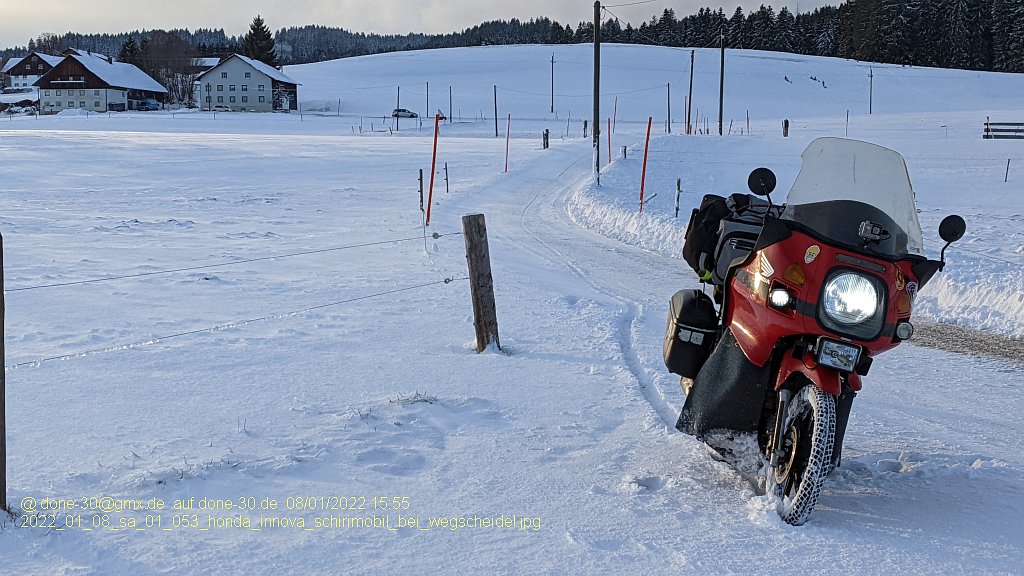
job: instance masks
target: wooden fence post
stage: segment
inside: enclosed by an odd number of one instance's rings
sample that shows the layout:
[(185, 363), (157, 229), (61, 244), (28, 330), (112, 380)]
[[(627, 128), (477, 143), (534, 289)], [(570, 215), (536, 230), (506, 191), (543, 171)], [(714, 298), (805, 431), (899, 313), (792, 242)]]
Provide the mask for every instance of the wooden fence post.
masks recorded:
[(500, 350), (496, 312), (484, 214), (470, 214), (462, 217), (472, 302), (477, 343), (477, 352), (483, 352), (492, 342)]
[(676, 185), (675, 210), (675, 218), (678, 218), (681, 190), (681, 178), (677, 178)]
[[(0, 370), (0, 509), (10, 514), (7, 499), (7, 456), (6, 433), (6, 383), (5, 370)], [(3, 275), (3, 238), (0, 234), (0, 359), (6, 366), (5, 343), (5, 305)]]

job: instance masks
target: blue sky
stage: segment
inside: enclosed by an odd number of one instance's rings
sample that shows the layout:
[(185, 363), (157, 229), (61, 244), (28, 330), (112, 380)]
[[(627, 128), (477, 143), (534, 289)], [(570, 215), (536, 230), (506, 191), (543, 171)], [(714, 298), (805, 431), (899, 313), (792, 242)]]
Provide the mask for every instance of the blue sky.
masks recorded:
[[(211, 2), (207, 0), (154, 1), (150, 0), (119, 1), (105, 0), (48, 0), (44, 2), (11, 2), (0, 12), (0, 47), (23, 46), (31, 39), (45, 32), (114, 33), (139, 29), (204, 28), (223, 28), (230, 35), (244, 34), (254, 15), (261, 14), (271, 29), (312, 24), (343, 27), (353, 31), (387, 33), (426, 32), (431, 33), (456, 31), (487, 20), (518, 18), (524, 20), (544, 15), (565, 24), (591, 20), (593, 16), (593, 0), (520, 0), (499, 2), (492, 0), (257, 0), (250, 2)], [(738, 5), (749, 11), (758, 7), (763, 1), (747, 1), (716, 4), (711, 2), (659, 0), (628, 6), (638, 0), (607, 0), (610, 10), (621, 19), (637, 25), (670, 6), (679, 15), (693, 13), (701, 6), (722, 7), (730, 15)], [(830, 2), (805, 1), (800, 3), (773, 3), (776, 10), (788, 4), (791, 10), (809, 10)]]

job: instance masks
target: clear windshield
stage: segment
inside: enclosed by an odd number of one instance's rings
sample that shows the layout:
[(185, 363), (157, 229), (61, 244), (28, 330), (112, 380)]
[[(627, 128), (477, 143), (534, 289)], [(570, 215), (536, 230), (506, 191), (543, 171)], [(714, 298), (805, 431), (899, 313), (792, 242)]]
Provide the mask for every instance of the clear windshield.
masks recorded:
[[(873, 144), (841, 138), (820, 138), (811, 142), (803, 153), (801, 170), (788, 195), (782, 219), (791, 221), (825, 239), (872, 254), (898, 259), (914, 256), (924, 256), (923, 237), (917, 215), (915, 197), (904, 160), (897, 152)], [(865, 221), (875, 225), (878, 238), (865, 238), (861, 227)]]

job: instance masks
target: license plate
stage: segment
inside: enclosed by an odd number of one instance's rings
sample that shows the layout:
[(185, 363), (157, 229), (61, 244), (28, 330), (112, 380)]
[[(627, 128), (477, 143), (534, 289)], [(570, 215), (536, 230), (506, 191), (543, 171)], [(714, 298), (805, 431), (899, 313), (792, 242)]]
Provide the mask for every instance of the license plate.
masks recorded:
[(822, 338), (819, 342), (817, 359), (818, 363), (840, 370), (848, 372), (853, 372), (856, 367), (859, 357), (860, 351), (860, 347)]

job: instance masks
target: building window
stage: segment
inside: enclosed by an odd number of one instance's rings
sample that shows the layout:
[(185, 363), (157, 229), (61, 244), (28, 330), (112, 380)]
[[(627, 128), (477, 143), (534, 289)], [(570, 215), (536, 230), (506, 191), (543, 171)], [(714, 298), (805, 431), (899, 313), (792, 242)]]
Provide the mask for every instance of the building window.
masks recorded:
[(51, 103), (49, 101), (45, 101), (47, 102), (44, 102), (44, 107), (51, 107)]
[(84, 101), (80, 101), (79, 103), (79, 107), (81, 108), (85, 108), (86, 107), (86, 103)]
[(207, 83), (209, 84), (206, 84), (206, 91), (209, 92), (210, 92), (212, 88), (211, 84)]
[(94, 101), (94, 103), (93, 107), (95, 108), (99, 108), (100, 106), (100, 102), (98, 101)]
[(221, 78), (227, 78), (228, 76), (227, 72), (221, 72)]
[(100, 95), (100, 91), (98, 90), (94, 90), (94, 96), (98, 96)]
[(261, 85), (263, 84), (259, 85), (258, 86), (258, 91), (262, 92), (265, 91), (265, 85)]
[(259, 96), (259, 102), (261, 103), (265, 103), (265, 96), (261, 96), (263, 95)]
[(224, 90), (223, 85), (217, 85), (217, 91), (219, 92), (223, 92)]
[(241, 102), (243, 103), (247, 103), (248, 101), (248, 97), (246, 96), (242, 96), (241, 98)]
[(211, 96), (208, 95), (206, 98), (206, 102), (208, 103), (211, 102)]
[(55, 102), (55, 107), (61, 107), (61, 103), (62, 102), (59, 101)]
[(242, 85), (241, 87), (241, 91), (247, 91), (248, 87), (247, 85)]
[(60, 91), (59, 89), (55, 91), (55, 95), (57, 96), (61, 96), (61, 89)]
[(249, 72), (245, 72), (244, 77), (247, 78), (251, 78), (251, 73)]
[(67, 108), (74, 108), (74, 102), (69, 100)]
[(34, 62), (38, 61), (38, 57), (34, 55), (33, 54), (31, 61)]
[(230, 85), (229, 87), (229, 91), (235, 91), (236, 89), (235, 85)]
[(50, 96), (50, 92), (49, 90), (45, 90), (44, 93), (45, 96)]
[(79, 93), (80, 96), (85, 96), (85, 90), (80, 90)]
[(217, 102), (219, 103), (223, 103), (224, 101), (224, 97), (222, 96), (218, 96), (217, 98)]
[(37, 69), (39, 70), (43, 70), (44, 68), (43, 64), (38, 64)]

